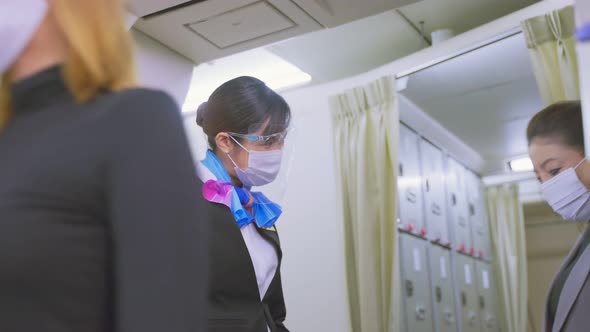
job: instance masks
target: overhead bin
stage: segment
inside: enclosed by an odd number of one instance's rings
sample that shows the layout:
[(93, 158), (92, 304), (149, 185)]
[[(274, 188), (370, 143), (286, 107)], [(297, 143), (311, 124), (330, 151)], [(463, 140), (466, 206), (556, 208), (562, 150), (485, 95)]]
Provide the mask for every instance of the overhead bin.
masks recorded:
[(464, 166), (460, 164), (451, 157), (447, 157), (447, 190), (449, 214), (450, 218), (449, 222), (451, 226), (454, 241), (453, 246), (456, 250), (466, 253), (472, 253), (473, 249), (471, 234), (471, 228), (467, 196), (467, 185), (466, 181), (467, 171)]
[(422, 138), (420, 142), (420, 155), (421, 167), (423, 176), (424, 198), (425, 205), (424, 209), (426, 224), (428, 238), (440, 244), (447, 245), (450, 243), (448, 233), (447, 215), (446, 210), (445, 175), (444, 164), (444, 156), (442, 150)]
[(399, 210), (399, 227), (406, 232), (410, 232), (424, 236), (426, 235), (426, 226), (424, 221), (422, 183), (423, 182), (420, 163), (419, 146), (420, 139), (417, 133), (400, 123), (399, 144), (398, 188)]

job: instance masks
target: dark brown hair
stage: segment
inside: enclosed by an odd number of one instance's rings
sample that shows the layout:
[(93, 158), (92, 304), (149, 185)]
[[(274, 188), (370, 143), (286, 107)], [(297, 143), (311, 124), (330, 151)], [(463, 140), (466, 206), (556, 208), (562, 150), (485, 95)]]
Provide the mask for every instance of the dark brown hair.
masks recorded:
[(536, 137), (544, 138), (554, 138), (560, 140), (561, 143), (578, 150), (584, 155), (584, 137), (582, 119), (581, 105), (580, 101), (563, 101), (552, 104), (536, 114), (529, 122), (527, 130), (527, 138), (529, 146)]
[(289, 125), (291, 117), (291, 111), (285, 100), (260, 80), (252, 77), (242, 76), (226, 82), (220, 86), (212, 93), (207, 102), (200, 105), (198, 109), (196, 121), (203, 129), (208, 138), (209, 145), (214, 150), (216, 149), (215, 136), (221, 132), (230, 132), (249, 135), (249, 131), (262, 129), (262, 125), (268, 120), (273, 125), (265, 127), (263, 135), (267, 135), (286, 130)]

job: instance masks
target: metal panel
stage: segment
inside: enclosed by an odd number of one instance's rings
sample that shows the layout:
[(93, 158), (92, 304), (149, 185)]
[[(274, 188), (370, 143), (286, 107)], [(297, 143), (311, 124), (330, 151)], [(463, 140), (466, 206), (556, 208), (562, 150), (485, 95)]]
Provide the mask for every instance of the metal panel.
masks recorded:
[(472, 231), (472, 240), (476, 255), (487, 259), (491, 259), (491, 246), (489, 229), (487, 212), (482, 180), (473, 172), (468, 172), (467, 176), (468, 184), (468, 194), (469, 208)]
[(467, 200), (467, 185), (466, 181), (467, 171), (463, 166), (450, 157), (447, 157), (447, 180), (448, 202), (449, 214), (450, 218), (449, 222), (451, 231), (454, 235), (453, 240), (454, 248), (462, 252), (469, 252), (472, 247), (471, 229), (469, 219), (469, 210)]
[(460, 313), (460, 320), (462, 328), (462, 332), (480, 332), (481, 326), (477, 289), (475, 277), (475, 272), (472, 258), (461, 254), (455, 255), (455, 276), (456, 288), (458, 292), (459, 307)]
[(447, 223), (446, 206), (445, 174), (444, 161), (444, 157), (442, 151), (427, 141), (420, 140), (421, 162), (424, 180), (424, 191), (425, 209), (426, 225), (428, 232), (428, 237), (434, 241), (444, 244), (449, 244), (448, 227)]
[(400, 227), (407, 231), (411, 231), (417, 234), (425, 227), (424, 221), (423, 210), (422, 181), (420, 166), (419, 145), (419, 136), (414, 132), (402, 124), (400, 127), (400, 142), (398, 184), (399, 210)]
[(497, 302), (495, 292), (495, 284), (491, 267), (488, 263), (481, 261), (475, 261), (479, 299), (480, 318), (482, 323), (482, 332), (499, 332), (499, 322), (497, 314)]
[(427, 262), (426, 249), (427, 241), (418, 238), (408, 234), (399, 233), (400, 247), (400, 254), (401, 262), (403, 303), (406, 331), (411, 332), (419, 331), (424, 332), (429, 332), (434, 331), (431, 304), (431, 292), (429, 280), (429, 267)]
[(436, 245), (431, 245), (429, 249), (431, 279), (433, 292), (434, 305), (433, 309), (436, 332), (457, 332), (457, 325), (452, 278), (452, 271), (450, 261), (450, 250)]

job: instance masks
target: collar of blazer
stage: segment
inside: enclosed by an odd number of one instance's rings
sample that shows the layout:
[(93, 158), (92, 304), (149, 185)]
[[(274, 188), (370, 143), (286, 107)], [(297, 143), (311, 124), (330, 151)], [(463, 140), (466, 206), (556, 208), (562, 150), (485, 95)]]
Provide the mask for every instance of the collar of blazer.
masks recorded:
[[(263, 229), (256, 227), (259, 233), (274, 246), (278, 254), (280, 260), (282, 256), (282, 252), (280, 248), (280, 241), (276, 230), (276, 226), (273, 225), (272, 227)], [(199, 161), (196, 166), (198, 176), (202, 182), (206, 182), (207, 180), (216, 178), (214, 174), (206, 167)]]
[(279, 260), (280, 261), (282, 257), (282, 251), (281, 249), (279, 237), (277, 232), (275, 226), (271, 228), (264, 229), (258, 228), (257, 229), (260, 235), (268, 241), (275, 247)]
[[(562, 329), (573, 306), (578, 297), (590, 271), (590, 246), (589, 244), (580, 255), (576, 263), (569, 274), (563, 286), (559, 299), (555, 315), (555, 318), (552, 330), (553, 332), (557, 332)], [(561, 271), (574, 257), (576, 252), (583, 243), (583, 238), (589, 236), (590, 229), (587, 229), (577, 242), (573, 249), (560, 270)]]

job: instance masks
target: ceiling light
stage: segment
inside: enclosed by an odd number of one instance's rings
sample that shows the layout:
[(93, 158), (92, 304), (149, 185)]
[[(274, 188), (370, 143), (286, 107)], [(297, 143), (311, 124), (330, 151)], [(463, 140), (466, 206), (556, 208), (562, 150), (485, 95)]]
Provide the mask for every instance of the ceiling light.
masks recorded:
[(534, 169), (532, 161), (527, 157), (519, 157), (521, 158), (516, 158), (509, 161), (508, 164), (510, 170), (514, 172), (518, 172), (533, 171)]
[(195, 111), (202, 102), (206, 101), (213, 91), (219, 86), (227, 81), (240, 76), (251, 76), (259, 79), (266, 83), (268, 87), (276, 91), (279, 91), (303, 85), (311, 81), (312, 77), (292, 64), (271, 52), (263, 48), (259, 48), (216, 60), (213, 62), (201, 64), (194, 68), (193, 72), (193, 76), (186, 100), (183, 106), (183, 112), (190, 112)]

